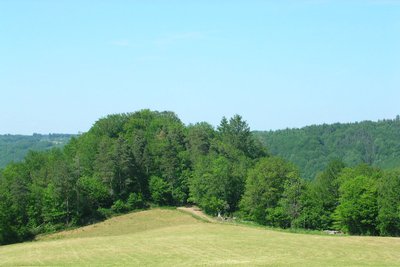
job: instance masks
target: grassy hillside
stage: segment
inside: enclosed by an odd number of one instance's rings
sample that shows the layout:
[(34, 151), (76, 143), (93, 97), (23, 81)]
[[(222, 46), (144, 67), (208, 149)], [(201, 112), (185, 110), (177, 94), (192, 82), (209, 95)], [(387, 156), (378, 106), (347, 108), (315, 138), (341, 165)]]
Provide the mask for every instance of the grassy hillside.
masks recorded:
[(325, 168), (330, 160), (335, 159), (340, 159), (349, 166), (353, 166), (361, 163), (365, 163), (385, 169), (400, 168), (400, 118), (393, 120), (385, 120), (376, 122), (366, 121), (358, 123), (313, 125), (299, 129), (292, 129), (264, 132), (255, 132), (255, 134), (268, 149), (272, 154), (280, 156), (298, 165), (304, 178), (314, 178), (315, 174)]
[(104, 222), (74, 230), (43, 237), (38, 241), (0, 247), (0, 266), (31, 265), (40, 265), (97, 266), (101, 265), (138, 266), (199, 266), (210, 265), (225, 266), (229, 265), (244, 266), (286, 266), (290, 265), (297, 266), (400, 266), (400, 259), (398, 255), (400, 248), (400, 239), (391, 238), (309, 235), (303, 234), (294, 234), (268, 230), (262, 228), (218, 223), (208, 223), (197, 219), (186, 213), (175, 210), (164, 210), (156, 209), (126, 215), (114, 218)]
[(61, 147), (65, 145), (70, 139), (73, 135), (61, 134), (53, 134), (47, 135), (35, 134), (31, 136), (23, 135), (0, 135), (0, 168), (6, 167), (5, 166), (12, 161), (17, 162), (22, 160), (30, 149), (31, 150), (40, 151), (50, 149), (54, 147)]

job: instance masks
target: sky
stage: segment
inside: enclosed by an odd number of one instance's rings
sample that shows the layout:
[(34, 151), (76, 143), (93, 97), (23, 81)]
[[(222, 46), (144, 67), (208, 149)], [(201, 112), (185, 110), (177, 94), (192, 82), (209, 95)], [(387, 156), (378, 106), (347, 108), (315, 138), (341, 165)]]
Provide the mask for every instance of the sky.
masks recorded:
[(390, 119), (400, 114), (400, 0), (330, 0), (227, 1), (145, 0), (140, 1), (40, 0), (0, 0), (0, 134), (75, 133), (88, 131), (95, 121), (110, 114), (132, 112), (147, 108), (160, 111), (167, 110), (175, 112), (185, 124), (205, 121), (217, 126), (223, 116), (230, 117), (238, 113), (247, 121), (252, 130), (269, 130), (300, 127), (315, 124), (369, 120)]

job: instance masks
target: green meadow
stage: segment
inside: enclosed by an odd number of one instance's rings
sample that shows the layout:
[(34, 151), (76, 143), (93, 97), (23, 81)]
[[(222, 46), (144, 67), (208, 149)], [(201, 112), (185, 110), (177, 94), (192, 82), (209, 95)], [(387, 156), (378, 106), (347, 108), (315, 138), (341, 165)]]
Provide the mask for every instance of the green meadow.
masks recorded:
[(400, 238), (340, 236), (301, 234), (291, 233), (238, 224), (211, 222), (183, 211), (164, 209), (154, 209), (115, 217), (100, 223), (68, 231), (38, 237), (36, 241), (0, 247), (0, 266), (110, 266), (114, 265), (125, 266), (286, 266), (400, 266)]

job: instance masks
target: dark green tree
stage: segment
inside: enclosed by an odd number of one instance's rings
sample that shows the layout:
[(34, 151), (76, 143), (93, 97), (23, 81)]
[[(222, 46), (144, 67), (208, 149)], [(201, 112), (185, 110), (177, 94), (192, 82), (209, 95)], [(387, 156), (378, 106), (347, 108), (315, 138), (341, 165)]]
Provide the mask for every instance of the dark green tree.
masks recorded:
[(302, 197), (303, 208), (301, 218), (304, 228), (321, 230), (332, 229), (333, 220), (332, 215), (334, 211), (339, 204), (339, 177), (341, 172), (345, 166), (343, 162), (336, 160), (330, 162), (324, 171), (318, 174), (314, 180), (307, 183), (305, 187), (306, 189)]
[[(289, 181), (296, 180), (299, 175), (297, 169), (291, 164), (278, 157), (270, 157), (268, 158), (262, 158), (248, 173), (245, 190), (243, 197), (240, 204), (242, 213), (244, 213), (245, 217), (262, 224), (275, 225), (280, 225), (281, 215), (286, 213), (278, 206), (278, 204), (285, 190), (285, 184), (290, 187)], [(277, 206), (280, 211), (276, 210)]]
[(379, 233), (377, 229), (378, 223), (377, 219), (378, 213), (378, 203), (377, 199), (378, 191), (378, 181), (381, 176), (381, 172), (366, 165), (361, 165), (353, 169), (347, 168), (343, 170), (339, 178), (340, 183), (339, 190), (339, 204), (334, 213), (335, 224), (336, 228), (346, 233), (362, 235), (375, 235)]
[(390, 236), (400, 236), (400, 171), (391, 171), (383, 174), (379, 182), (378, 187), (378, 205), (379, 209), (378, 216), (378, 228), (381, 235)]
[(240, 115), (235, 115), (228, 121), (224, 116), (221, 122), (217, 129), (218, 129), (219, 138), (222, 143), (229, 145), (240, 151), (244, 153), (244, 155), (250, 158), (258, 158), (267, 155), (265, 148), (254, 138), (246, 121), (244, 121)]
[[(210, 154), (197, 162), (192, 176), (190, 180), (190, 185), (191, 199), (207, 211), (211, 213), (226, 212), (232, 212), (236, 210), (244, 189), (244, 180), (249, 163), (244, 156), (234, 159), (230, 159), (222, 155), (214, 154)], [(223, 210), (215, 210), (210, 206), (223, 207)]]
[(192, 163), (195, 164), (199, 158), (208, 154), (209, 153), (212, 141), (215, 137), (216, 133), (213, 127), (209, 124), (205, 122), (201, 122), (203, 123), (199, 123), (192, 125), (187, 126), (187, 132), (186, 139), (187, 149)]
[(152, 176), (151, 178), (150, 176), (149, 187), (152, 199), (156, 204), (163, 205), (171, 205), (173, 200), (172, 199), (172, 190), (170, 185), (165, 181), (161, 178), (156, 176)]
[(1, 234), (4, 243), (20, 242), (33, 236), (28, 226), (29, 222), (28, 212), (29, 206), (30, 186), (30, 178), (26, 166), (22, 163), (10, 163), (2, 172), (2, 180), (1, 184), (2, 189), (0, 191), (1, 195), (0, 197), (3, 203), (1, 208), (2, 212), (1, 217), (2, 221), (1, 225), (5, 232)]
[(305, 187), (305, 181), (297, 175), (287, 179), (284, 186), (284, 190), (281, 198), (278, 202), (278, 207), (275, 209), (279, 215), (280, 220), (276, 219), (274, 220), (279, 227), (284, 228), (301, 228), (304, 226), (304, 222), (302, 221), (301, 214), (303, 207), (302, 197), (304, 193)]

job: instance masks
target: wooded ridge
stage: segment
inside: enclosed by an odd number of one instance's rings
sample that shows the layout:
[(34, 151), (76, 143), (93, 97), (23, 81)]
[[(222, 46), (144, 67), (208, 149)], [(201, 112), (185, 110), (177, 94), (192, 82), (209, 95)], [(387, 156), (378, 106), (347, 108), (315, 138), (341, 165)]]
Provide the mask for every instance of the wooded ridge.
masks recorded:
[(266, 146), (271, 154), (279, 156), (296, 164), (300, 169), (301, 173), (304, 178), (313, 179), (317, 173), (323, 170), (331, 160), (340, 159), (348, 166), (355, 166), (361, 163), (364, 163), (385, 169), (391, 169), (400, 167), (400, 116), (398, 116), (394, 120), (381, 120), (377, 122), (367, 121), (352, 123), (339, 123), (307, 126), (299, 129), (288, 129), (273, 131), (258, 131), (254, 132), (255, 136)]

